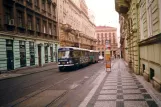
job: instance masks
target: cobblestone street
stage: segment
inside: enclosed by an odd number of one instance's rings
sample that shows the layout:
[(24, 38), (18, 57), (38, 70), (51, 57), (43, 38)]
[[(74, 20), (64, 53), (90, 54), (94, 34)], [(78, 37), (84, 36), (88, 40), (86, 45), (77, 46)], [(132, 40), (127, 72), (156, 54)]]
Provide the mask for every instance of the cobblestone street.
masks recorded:
[(90, 107), (94, 105), (94, 107), (158, 107), (158, 106), (155, 101), (149, 93), (140, 82), (136, 77), (135, 74), (127, 72), (128, 70), (128, 69), (125, 65), (125, 63), (121, 60), (117, 60), (113, 65), (112, 70), (104, 81), (104, 82), (102, 85), (102, 86), (95, 96), (96, 98), (91, 99), (94, 100), (95, 103), (89, 103), (88, 106)]

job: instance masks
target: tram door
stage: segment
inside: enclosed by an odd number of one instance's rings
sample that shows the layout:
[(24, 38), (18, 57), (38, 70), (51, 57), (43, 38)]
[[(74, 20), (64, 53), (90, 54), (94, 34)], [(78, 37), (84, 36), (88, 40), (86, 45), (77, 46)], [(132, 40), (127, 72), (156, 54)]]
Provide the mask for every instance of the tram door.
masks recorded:
[(6, 47), (7, 61), (7, 70), (13, 70), (14, 68), (13, 54), (13, 40), (6, 40)]

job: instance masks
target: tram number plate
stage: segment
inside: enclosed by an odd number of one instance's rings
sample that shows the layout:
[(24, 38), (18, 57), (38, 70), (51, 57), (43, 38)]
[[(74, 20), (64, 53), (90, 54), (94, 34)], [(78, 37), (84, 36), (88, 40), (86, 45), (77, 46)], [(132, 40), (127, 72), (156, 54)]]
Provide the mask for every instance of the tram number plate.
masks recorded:
[(65, 62), (62, 62), (62, 64), (65, 64)]

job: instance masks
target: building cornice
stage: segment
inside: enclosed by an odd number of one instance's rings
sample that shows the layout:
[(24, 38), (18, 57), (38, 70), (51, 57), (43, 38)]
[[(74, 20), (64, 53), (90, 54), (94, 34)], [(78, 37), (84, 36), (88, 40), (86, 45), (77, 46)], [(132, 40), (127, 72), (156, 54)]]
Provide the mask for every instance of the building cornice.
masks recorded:
[(54, 40), (53, 38), (53, 40), (49, 39), (38, 38), (34, 37), (29, 37), (25, 35), (26, 36), (21, 36), (24, 34), (10, 33), (4, 32), (0, 32), (0, 38), (3, 37), (8, 37), (14, 39), (15, 38), (26, 39), (30, 39), (35, 41), (38, 40), (48, 42), (52, 42), (59, 43), (59, 41), (58, 40)]
[(157, 43), (161, 43), (161, 32), (160, 34), (153, 36), (139, 42), (139, 46), (144, 46), (153, 44)]

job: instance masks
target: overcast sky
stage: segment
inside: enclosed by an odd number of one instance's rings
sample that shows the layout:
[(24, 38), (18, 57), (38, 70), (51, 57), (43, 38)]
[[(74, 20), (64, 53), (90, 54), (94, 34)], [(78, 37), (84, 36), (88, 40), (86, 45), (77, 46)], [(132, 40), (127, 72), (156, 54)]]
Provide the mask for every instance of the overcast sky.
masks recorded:
[(95, 19), (95, 23), (98, 27), (99, 25), (104, 26), (104, 25), (109, 26), (116, 27), (118, 31), (117, 30), (118, 34), (118, 38), (120, 36), (119, 31), (119, 16), (117, 12), (115, 10), (115, 0), (86, 0), (86, 5), (87, 3), (88, 8), (94, 12)]

